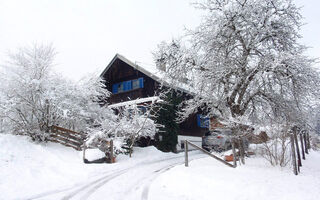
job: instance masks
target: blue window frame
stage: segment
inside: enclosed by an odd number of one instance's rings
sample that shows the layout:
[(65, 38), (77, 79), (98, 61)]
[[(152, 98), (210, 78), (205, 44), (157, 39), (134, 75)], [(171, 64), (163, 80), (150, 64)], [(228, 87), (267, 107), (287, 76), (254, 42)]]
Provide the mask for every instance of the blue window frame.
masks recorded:
[(144, 86), (144, 79), (142, 78), (138, 78), (140, 79), (136, 79), (122, 82), (118, 83), (112, 85), (112, 93), (115, 94), (123, 92), (130, 91), (136, 89), (145, 87)]
[(209, 128), (209, 117), (204, 116), (200, 114), (197, 114), (197, 125), (202, 128)]

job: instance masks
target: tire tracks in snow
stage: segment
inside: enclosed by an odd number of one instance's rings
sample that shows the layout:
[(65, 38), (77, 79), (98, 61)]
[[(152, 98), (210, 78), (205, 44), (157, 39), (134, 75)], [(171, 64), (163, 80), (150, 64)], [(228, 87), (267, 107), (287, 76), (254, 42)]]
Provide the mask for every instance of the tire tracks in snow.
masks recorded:
[[(106, 176), (101, 177), (100, 175), (98, 179), (92, 180), (88, 183), (79, 183), (75, 185), (67, 187), (61, 189), (53, 190), (42, 193), (26, 198), (26, 200), (32, 200), (41, 198), (56, 194), (70, 190), (72, 190), (79, 187), (82, 188), (87, 187), (89, 185), (94, 184), (98, 182), (103, 180), (109, 176), (110, 176), (115, 173), (113, 172), (118, 172), (118, 170), (113, 170), (106, 173), (102, 173)], [(105, 175), (106, 174), (108, 175)]]
[[(141, 200), (148, 200), (149, 190), (152, 183), (158, 176), (164, 173), (174, 167), (179, 165), (184, 164), (185, 160), (178, 162), (162, 168), (155, 171), (154, 170), (154, 174), (147, 180), (145, 186), (144, 184), (143, 190), (141, 196)], [(200, 156), (197, 154), (189, 157), (189, 161), (197, 159), (203, 158), (206, 157), (200, 154), (202, 156)], [(191, 158), (194, 156), (195, 156), (195, 158)]]
[[(180, 156), (157, 160), (150, 162), (144, 162), (130, 167), (122, 170), (117, 171), (107, 176), (101, 178), (95, 182), (87, 184), (69, 194), (65, 196), (60, 200), (68, 200), (78, 196), (80, 196), (76, 199), (84, 200), (88, 199), (92, 195), (100, 188), (104, 186), (115, 179), (124, 174), (132, 172), (132, 170), (139, 170), (139, 168), (143, 168), (148, 167), (152, 168), (152, 165), (157, 165), (161, 163), (165, 164), (169, 161), (174, 160), (178, 160), (175, 162), (171, 162), (167, 165), (161, 166), (160, 168), (154, 167), (151, 172), (147, 173), (142, 177), (141, 177), (134, 182), (134, 184), (131, 184), (131, 190), (125, 191), (122, 193), (127, 194), (132, 192), (134, 186), (142, 184), (143, 190), (142, 188), (141, 199), (144, 200), (148, 200), (149, 189), (154, 179), (161, 174), (167, 171), (176, 166), (184, 163), (184, 155)], [(201, 158), (198, 154), (191, 156), (188, 159), (193, 160), (199, 158)], [(191, 158), (196, 157), (197, 158)], [(122, 199), (124, 198), (119, 198)]]
[[(141, 196), (141, 200), (148, 200), (149, 190), (152, 183), (159, 175), (167, 171), (176, 166), (184, 163), (184, 155), (177, 156), (151, 161), (153, 162), (142, 162), (126, 168), (122, 169), (114, 170), (103, 173), (105, 175), (89, 182), (82, 184), (78, 184), (74, 186), (51, 191), (39, 194), (26, 199), (31, 200), (35, 199), (44, 198), (61, 193), (68, 191), (72, 191), (57, 199), (65, 200), (74, 199), (86, 200), (92, 195), (100, 188), (122, 175), (133, 171), (145, 168), (150, 168), (149, 172), (140, 177), (134, 182), (129, 185), (133, 186), (129, 190), (122, 192), (125, 194), (131, 193), (137, 191), (133, 191), (133, 188), (142, 188)], [(198, 154), (194, 154), (189, 157), (190, 160), (201, 158)], [(163, 164), (158, 167), (152, 165), (157, 165), (159, 164)]]
[[(159, 164), (164, 163), (165, 165), (153, 167), (153, 169), (148, 173), (136, 180), (132, 185), (131, 189), (128, 190), (123, 193), (130, 193), (135, 192), (140, 188), (142, 188), (141, 197), (138, 197), (142, 200), (148, 200), (149, 190), (152, 183), (158, 176), (176, 166), (180, 165), (184, 163), (184, 155), (182, 156), (167, 159), (156, 162), (148, 164), (151, 168), (153, 164)], [(194, 154), (189, 157), (189, 161), (205, 157), (204, 155), (200, 154)], [(176, 160), (173, 162), (169, 162), (171, 163), (165, 164), (170, 160)], [(145, 167), (146, 166), (141, 166), (141, 168)]]
[(148, 200), (149, 190), (152, 183), (159, 175), (163, 173), (180, 164), (182, 163), (177, 163), (179, 164), (172, 165), (168, 167), (164, 168), (163, 169), (154, 171), (155, 173), (152, 177), (152, 179), (148, 179), (150, 180), (144, 185), (141, 197), (141, 200)]
[[(85, 200), (89, 198), (94, 192), (106, 184), (113, 179), (114, 179), (128, 172), (130, 172), (131, 169), (141, 168), (146, 166), (160, 163), (165, 162), (169, 161), (167, 160), (171, 160), (180, 159), (184, 157), (182, 156), (178, 155), (180, 156), (168, 158), (166, 159), (156, 160), (152, 162), (143, 162), (139, 164), (137, 164), (131, 167), (124, 169), (125, 170), (116, 171), (116, 174), (112, 174), (111, 176), (108, 176), (100, 179), (98, 180), (107, 179), (103, 181), (99, 181), (99, 183), (95, 183), (91, 189), (87, 190), (83, 196), (81, 196), (80, 200)], [(83, 186), (83, 187), (62, 198), (62, 200), (67, 200), (73, 198), (73, 197), (78, 195), (78, 192), (82, 192), (83, 194), (83, 189), (86, 189), (86, 186)], [(167, 167), (168, 166), (164, 167), (167, 168)]]
[(61, 198), (63, 199), (60, 200), (68, 200), (82, 193), (86, 190), (85, 195), (80, 198), (82, 200), (86, 199), (98, 189), (108, 182), (117, 177), (125, 173), (131, 169), (129, 168), (127, 169), (121, 170), (115, 173), (113, 173), (110, 175), (108, 175), (97, 180), (92, 183), (92, 182), (83, 186), (67, 195)]

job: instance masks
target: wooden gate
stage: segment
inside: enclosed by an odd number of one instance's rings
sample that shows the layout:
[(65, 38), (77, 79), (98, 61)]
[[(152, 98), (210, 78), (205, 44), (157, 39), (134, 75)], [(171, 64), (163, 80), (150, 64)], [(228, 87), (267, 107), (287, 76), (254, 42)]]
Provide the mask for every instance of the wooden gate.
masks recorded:
[(77, 132), (53, 125), (53, 126), (50, 127), (50, 137), (49, 141), (59, 143), (66, 146), (71, 147), (77, 150), (81, 150), (86, 137), (86, 134)]

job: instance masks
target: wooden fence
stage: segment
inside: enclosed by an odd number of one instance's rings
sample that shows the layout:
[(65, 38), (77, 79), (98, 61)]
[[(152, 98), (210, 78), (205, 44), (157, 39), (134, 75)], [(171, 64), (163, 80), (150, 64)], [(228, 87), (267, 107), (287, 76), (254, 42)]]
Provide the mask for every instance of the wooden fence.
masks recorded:
[(187, 167), (189, 166), (188, 157), (188, 145), (190, 145), (195, 148), (201, 151), (209, 156), (213, 158), (230, 167), (231, 167), (235, 168), (236, 166), (231, 164), (220, 158), (214, 155), (202, 148), (194, 144), (187, 140), (186, 139), (184, 144), (185, 154), (185, 166)]
[[(305, 160), (306, 158), (306, 154), (309, 154), (309, 150), (311, 149), (309, 134), (307, 131), (298, 131), (297, 127), (293, 129), (293, 134), (290, 135), (291, 150), (292, 162), (293, 168), (293, 172), (295, 175), (299, 175), (297, 174), (300, 173), (300, 167), (302, 167), (302, 159)], [(299, 146), (299, 141), (297, 140), (300, 140), (300, 144)]]
[[(245, 162), (245, 156), (248, 156), (250, 152), (246, 152), (245, 144), (246, 136), (236, 136), (231, 138), (232, 154), (230, 155), (233, 162), (233, 164), (227, 163), (228, 159), (224, 160), (214, 155), (202, 148), (198, 146), (187, 140), (186, 139), (184, 143), (185, 151), (185, 165), (187, 168), (188, 164), (188, 153), (189, 147), (188, 149), (188, 144), (215, 159), (230, 167), (236, 168), (237, 166), (237, 160), (240, 166), (242, 163), (244, 166)], [(237, 153), (236, 149), (237, 147), (238, 151)]]
[(86, 137), (87, 136), (83, 133), (81, 133), (77, 132), (53, 125), (53, 126), (50, 127), (50, 134), (49, 141), (59, 143), (66, 146), (71, 147), (77, 150), (81, 150)]

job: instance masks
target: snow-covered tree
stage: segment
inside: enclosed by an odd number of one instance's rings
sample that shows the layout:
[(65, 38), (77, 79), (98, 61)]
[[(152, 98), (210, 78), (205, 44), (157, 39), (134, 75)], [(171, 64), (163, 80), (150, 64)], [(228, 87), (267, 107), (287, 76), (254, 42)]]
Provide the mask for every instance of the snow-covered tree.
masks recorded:
[(160, 93), (161, 99), (164, 101), (159, 105), (159, 109), (157, 109), (157, 115), (155, 119), (157, 123), (162, 125), (164, 126), (160, 127), (156, 137), (157, 147), (159, 149), (166, 152), (170, 151), (175, 152), (176, 150), (176, 146), (178, 142), (178, 140), (177, 136), (179, 133), (180, 128), (178, 123), (176, 120), (178, 117), (178, 113), (177, 113), (179, 109), (178, 107), (183, 100), (183, 98), (182, 94), (178, 92), (173, 90), (168, 90), (170, 91), (162, 91), (162, 93)]
[(194, 88), (194, 98), (189, 100), (180, 114), (184, 118), (199, 108), (208, 109), (209, 114), (222, 116), (226, 119), (232, 118), (238, 121), (249, 121), (263, 123), (266, 117), (282, 119), (296, 123), (305, 123), (308, 107), (319, 94), (319, 74), (311, 67), (314, 61), (303, 54), (307, 48), (299, 43), (299, 30), (302, 25), (300, 11), (291, 0), (207, 0), (195, 5), (206, 12), (205, 18), (195, 30), (188, 32), (186, 39), (174, 40), (170, 43), (162, 42), (155, 54), (155, 61), (164, 68), (172, 80), (188, 83)]
[(43, 97), (46, 90), (46, 82), (50, 76), (49, 72), (50, 72), (55, 54), (54, 49), (50, 46), (40, 46), (36, 45), (31, 48), (22, 48), (16, 53), (8, 55), (10, 59), (4, 75), (2, 73), (1, 88), (1, 92), (4, 97), (1, 107), (2, 118), (4, 118), (11, 123), (13, 130), (16, 134), (27, 134), (31, 136), (35, 139), (44, 139), (42, 134), (38, 135), (38, 131), (45, 131), (48, 127), (48, 118), (47, 114), (48, 102)]
[(41, 141), (47, 138), (50, 125), (56, 125), (72, 129), (78, 131), (84, 131), (100, 113), (99, 98), (104, 98), (110, 94), (102, 88), (103, 84), (101, 79), (97, 78), (88, 78), (77, 83), (72, 82), (67, 80), (61, 76), (54, 73), (52, 69), (55, 54), (55, 51), (52, 46), (42, 45), (35, 45), (31, 47), (21, 48), (17, 53), (9, 54), (9, 61), (5, 68), (4, 74), (1, 74), (1, 92), (0, 90), (1, 102), (0, 113), (3, 124), (15, 134), (23, 134), (31, 136), (35, 140)]

